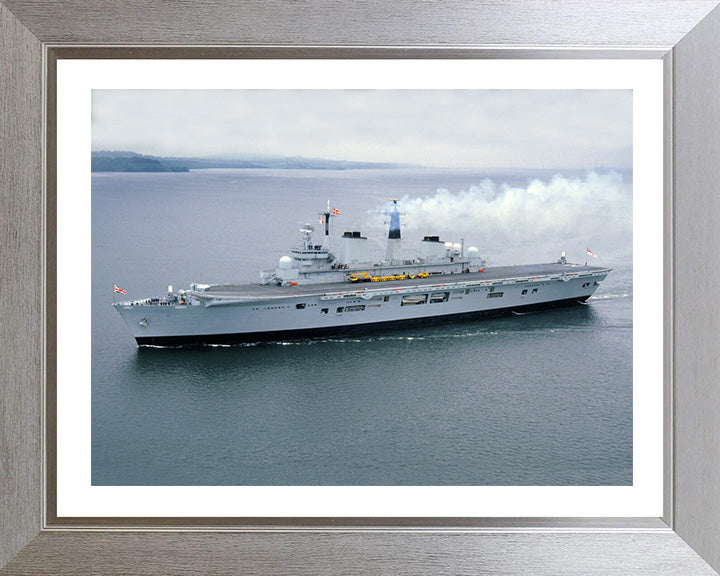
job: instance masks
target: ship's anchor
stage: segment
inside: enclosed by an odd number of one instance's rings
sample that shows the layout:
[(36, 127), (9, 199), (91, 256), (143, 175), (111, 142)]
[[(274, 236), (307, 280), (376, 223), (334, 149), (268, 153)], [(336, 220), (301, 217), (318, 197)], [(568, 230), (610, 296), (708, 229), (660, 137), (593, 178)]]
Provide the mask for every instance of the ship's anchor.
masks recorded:
[(143, 317), (139, 322), (140, 325), (144, 327), (147, 327), (149, 323), (149, 321), (147, 317)]

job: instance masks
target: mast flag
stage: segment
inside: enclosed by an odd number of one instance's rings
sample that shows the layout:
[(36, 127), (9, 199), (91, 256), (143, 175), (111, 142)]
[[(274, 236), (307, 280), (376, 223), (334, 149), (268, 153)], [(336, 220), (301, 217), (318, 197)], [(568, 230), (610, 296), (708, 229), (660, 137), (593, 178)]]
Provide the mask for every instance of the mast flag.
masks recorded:
[(329, 199), (327, 202), (327, 207), (325, 210), (321, 210), (318, 214), (320, 224), (324, 224), (325, 231), (324, 238), (324, 244), (327, 248), (329, 241), (329, 232), (330, 218), (334, 216), (340, 215), (340, 211), (336, 208), (331, 208), (330, 201)]
[(598, 257), (597, 255), (592, 252), (589, 248), (586, 248), (586, 255), (585, 262), (585, 266), (587, 266), (587, 256), (589, 255), (597, 259)]

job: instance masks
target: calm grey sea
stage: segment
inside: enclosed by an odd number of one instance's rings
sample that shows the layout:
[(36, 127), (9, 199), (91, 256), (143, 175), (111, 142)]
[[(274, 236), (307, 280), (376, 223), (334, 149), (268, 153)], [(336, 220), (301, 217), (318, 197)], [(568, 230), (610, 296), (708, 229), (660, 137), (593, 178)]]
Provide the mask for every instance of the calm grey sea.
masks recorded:
[[(632, 174), (510, 171), (493, 173), (418, 169), (350, 171), (256, 170), (204, 170), (173, 174), (100, 173), (92, 176), (92, 484), (98, 485), (632, 485)], [(564, 249), (571, 261), (583, 261), (588, 247), (601, 258), (595, 262), (615, 269), (587, 305), (522, 315), (379, 333), (364, 337), (316, 339), (188, 349), (138, 349), (119, 315), (111, 308), (113, 282), (128, 291), (128, 299), (162, 295), (170, 284), (180, 289), (194, 282), (256, 281), (259, 270), (273, 267), (297, 239), (304, 222), (317, 223), (317, 213), (330, 200), (342, 213), (334, 222), (336, 234), (358, 229), (372, 238), (379, 256), (384, 248), (382, 211), (392, 197), (408, 210), (403, 231), (405, 251), (411, 255), (425, 233), (479, 247), (493, 265), (555, 260)]]

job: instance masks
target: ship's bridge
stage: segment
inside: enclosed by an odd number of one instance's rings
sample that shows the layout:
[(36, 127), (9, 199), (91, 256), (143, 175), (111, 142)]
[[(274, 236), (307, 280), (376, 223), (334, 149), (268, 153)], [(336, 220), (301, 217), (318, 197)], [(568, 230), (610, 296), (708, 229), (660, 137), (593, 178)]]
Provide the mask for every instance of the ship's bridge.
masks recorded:
[(314, 230), (311, 225), (307, 224), (300, 230), (302, 236), (300, 245), (291, 249), (292, 258), (297, 261), (300, 266), (310, 266), (322, 262), (326, 262), (330, 259), (329, 247), (318, 244), (313, 244), (312, 239), (312, 233)]
[(302, 260), (327, 259), (329, 252), (328, 248), (318, 245), (312, 245), (308, 247), (302, 247), (292, 248), (291, 251), (294, 259)]

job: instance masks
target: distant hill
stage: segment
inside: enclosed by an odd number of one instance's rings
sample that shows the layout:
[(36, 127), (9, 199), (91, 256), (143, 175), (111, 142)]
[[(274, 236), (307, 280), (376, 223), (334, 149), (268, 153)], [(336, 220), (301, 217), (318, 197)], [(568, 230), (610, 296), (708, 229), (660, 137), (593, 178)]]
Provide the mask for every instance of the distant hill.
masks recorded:
[(142, 155), (130, 152), (92, 152), (91, 157), (91, 168), (92, 172), (188, 172), (190, 168), (186, 165), (157, 157)]
[(227, 168), (246, 169), (305, 169), (328, 170), (405, 168), (418, 166), (406, 164), (359, 162), (298, 157), (266, 156), (188, 158), (148, 156), (126, 151), (93, 151), (91, 155), (91, 172), (186, 172), (192, 169)]

